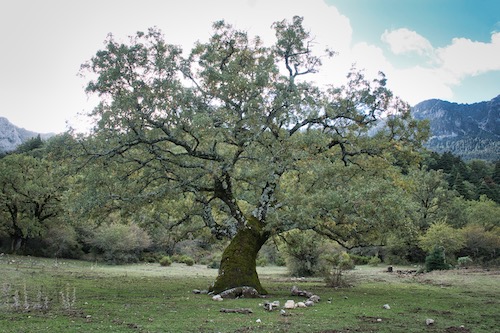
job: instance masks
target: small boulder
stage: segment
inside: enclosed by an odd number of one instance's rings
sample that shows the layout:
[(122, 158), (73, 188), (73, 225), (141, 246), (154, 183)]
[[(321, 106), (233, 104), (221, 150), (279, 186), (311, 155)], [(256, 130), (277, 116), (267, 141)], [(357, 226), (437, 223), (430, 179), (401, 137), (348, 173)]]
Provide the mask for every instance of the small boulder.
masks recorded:
[(287, 309), (294, 309), (296, 306), (294, 301), (292, 300), (287, 300), (284, 305), (284, 308)]
[(384, 303), (383, 308), (387, 310), (391, 309), (392, 308), (388, 305), (390, 304), (385, 304)]
[(429, 318), (428, 317), (425, 322), (427, 326), (432, 325), (434, 324), (434, 320)]
[(212, 298), (213, 301), (223, 301), (223, 298), (219, 295), (214, 295)]
[(305, 303), (303, 302), (297, 302), (296, 304), (298, 308), (303, 308), (307, 307)]
[(308, 307), (314, 306), (315, 303), (312, 301), (309, 300), (305, 302), (305, 305)]
[(321, 298), (317, 295), (314, 295), (310, 296), (308, 300), (313, 302), (317, 303), (319, 302)]

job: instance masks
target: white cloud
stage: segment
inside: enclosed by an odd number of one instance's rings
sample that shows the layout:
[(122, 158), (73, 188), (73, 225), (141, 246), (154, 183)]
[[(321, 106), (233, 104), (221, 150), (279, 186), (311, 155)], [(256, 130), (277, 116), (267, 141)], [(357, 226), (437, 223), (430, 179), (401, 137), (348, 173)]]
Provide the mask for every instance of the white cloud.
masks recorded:
[(391, 50), (394, 54), (399, 55), (409, 53), (416, 53), (420, 55), (427, 55), (432, 53), (433, 48), (430, 42), (425, 38), (416, 32), (403, 28), (399, 29), (390, 31), (387, 30), (382, 34), (381, 39), (384, 42), (388, 44)]
[(495, 71), (500, 70), (500, 32), (492, 34), (490, 43), (478, 42), (463, 38), (454, 38), (451, 44), (443, 48), (437, 49), (436, 53), (441, 65), (441, 70), (447, 73), (449, 78), (450, 82), (458, 82), (465, 77), (478, 75), (490, 71)]

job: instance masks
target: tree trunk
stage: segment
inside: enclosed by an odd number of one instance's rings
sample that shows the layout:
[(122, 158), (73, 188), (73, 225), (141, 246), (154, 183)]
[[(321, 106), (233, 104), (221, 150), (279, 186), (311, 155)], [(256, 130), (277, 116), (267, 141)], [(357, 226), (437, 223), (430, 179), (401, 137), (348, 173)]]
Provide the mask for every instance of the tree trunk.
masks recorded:
[(223, 253), (218, 276), (210, 290), (217, 294), (225, 290), (237, 287), (247, 286), (255, 288), (261, 294), (267, 294), (267, 292), (261, 285), (256, 269), (256, 260), (259, 251), (269, 237), (269, 233), (262, 231), (263, 227), (255, 217), (250, 217), (245, 228), (239, 230)]

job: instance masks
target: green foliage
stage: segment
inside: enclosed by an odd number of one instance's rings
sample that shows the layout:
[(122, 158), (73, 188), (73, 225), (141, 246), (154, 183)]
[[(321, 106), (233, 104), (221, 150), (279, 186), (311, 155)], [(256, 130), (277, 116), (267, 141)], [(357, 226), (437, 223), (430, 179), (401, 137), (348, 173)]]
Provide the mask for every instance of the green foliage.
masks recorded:
[(457, 262), (458, 266), (464, 268), (468, 268), (473, 262), (473, 261), (470, 257), (466, 256), (465, 257), (461, 257), (457, 258)]
[(350, 253), (349, 255), (355, 265), (367, 265), (371, 259), (371, 257), (360, 255)]
[[(320, 71), (322, 55), (311, 50), (312, 36), (303, 25), (303, 17), (296, 16), (272, 24), (276, 37), (275, 45), (270, 46), (223, 21), (215, 22), (208, 41), (200, 41), (187, 53), (166, 41), (161, 31), (154, 29), (138, 33), (123, 44), (110, 34), (103, 49), (82, 66), (82, 73), (89, 73), (91, 78), (85, 91), (99, 96), (101, 103), (89, 115), (97, 121), (94, 132), (81, 143), (89, 157), (83, 160), (92, 171), (88, 177), (91, 187), (80, 192), (87, 203), (83, 208), (105, 216), (110, 210), (137, 211), (137, 207), (161, 207), (146, 211), (145, 224), (167, 225), (164, 232), (183, 228), (195, 230), (205, 227), (218, 239), (237, 239), (247, 244), (249, 220), (255, 218), (260, 225), (256, 253), (265, 241), (275, 235), (295, 229), (312, 229), (346, 245), (379, 242), (382, 228), (392, 228), (404, 212), (395, 206), (399, 193), (391, 175), (397, 168), (391, 167), (396, 158), (405, 168), (419, 160), (416, 154), (428, 132), (425, 124), (412, 119), (409, 105), (398, 99), (387, 88), (384, 74), (370, 78), (353, 68), (345, 85), (337, 87), (321, 87), (309, 80), (308, 75)], [(232, 257), (223, 260), (240, 262), (242, 258)], [(242, 274), (226, 280), (240, 280)], [(179, 232), (179, 238), (185, 237), (188, 233)], [(179, 211), (171, 206), (183, 206)], [(108, 174), (98, 172), (112, 169)]]
[(57, 223), (59, 224), (54, 224), (48, 227), (47, 231), (43, 234), (43, 255), (48, 257), (65, 258), (80, 258), (82, 255), (82, 244), (78, 240), (78, 235), (75, 229), (70, 224)]
[(87, 241), (95, 250), (100, 258), (109, 263), (120, 264), (131, 262), (137, 262), (140, 258), (141, 252), (151, 245), (151, 241), (149, 235), (143, 230), (135, 224), (129, 224), (113, 223), (109, 225), (103, 225), (96, 229), (92, 236), (92, 238), (87, 240)]
[(32, 156), (42, 157), (40, 155), (40, 151), (44, 144), (39, 134), (38, 136), (31, 138), (26, 141), (22, 143), (16, 148), (15, 153), (19, 154), (23, 154), (27, 153)]
[(215, 269), (219, 269), (220, 267), (220, 258), (216, 258), (212, 259), (207, 265), (207, 268)]
[(451, 254), (455, 253), (459, 250), (465, 245), (465, 241), (463, 235), (460, 230), (455, 229), (450, 226), (444, 222), (437, 222), (430, 226), (426, 233), (420, 238), (419, 244), (422, 249), (428, 252), (432, 251), (437, 247), (440, 249), (446, 250), (446, 252)]
[(450, 268), (450, 265), (446, 262), (445, 255), (445, 251), (444, 249), (437, 246), (436, 246), (428, 256), (426, 257), (425, 262), (426, 271), (431, 272), (429, 271), (438, 270), (446, 270)]
[[(12, 244), (22, 245), (27, 239), (39, 237), (45, 233), (50, 222), (54, 222), (62, 212), (61, 197), (66, 185), (65, 180), (59, 173), (58, 165), (48, 160), (17, 154), (13, 154), (0, 159), (0, 230), (4, 230), (12, 240)], [(14, 252), (19, 248), (12, 246), (9, 250)]]
[(463, 197), (468, 200), (477, 200), (481, 195), (485, 195), (496, 203), (500, 203), (500, 182), (495, 180), (497, 172), (498, 162), (494, 164), (490, 162), (482, 160), (474, 160), (464, 161), (459, 157), (454, 155), (450, 152), (445, 152), (441, 155), (432, 152), (426, 162), (429, 168), (433, 170), (442, 170), (446, 174), (446, 178), (449, 184), (450, 188), (454, 189)]
[(375, 267), (379, 265), (382, 261), (378, 256), (375, 256), (371, 257), (368, 263), (371, 266)]
[(284, 250), (286, 254), (286, 265), (291, 276), (302, 277), (314, 276), (320, 274), (324, 269), (321, 264), (321, 257), (326, 249), (326, 245), (325, 241), (322, 237), (311, 231), (292, 230), (284, 235), (283, 238), (286, 244)]
[(336, 288), (345, 287), (349, 286), (349, 282), (345, 279), (344, 272), (348, 270), (354, 269), (355, 266), (353, 261), (350, 256), (347, 252), (341, 251), (343, 252), (335, 252), (337, 253), (323, 255), (323, 258), (326, 262), (322, 272), (325, 278), (327, 286)]
[(195, 260), (191, 257), (187, 255), (173, 255), (171, 258), (173, 262), (183, 263), (187, 265), (188, 266), (192, 266), (195, 264)]
[(484, 225), (476, 224), (470, 224), (462, 229), (462, 233), (465, 240), (465, 246), (460, 252), (461, 254), (469, 256), (478, 261), (488, 262), (498, 258), (500, 251), (500, 228), (487, 229)]
[(172, 258), (171, 260), (170, 256), (163, 256), (159, 261), (160, 265), (166, 267), (166, 266), (170, 266), (172, 263)]

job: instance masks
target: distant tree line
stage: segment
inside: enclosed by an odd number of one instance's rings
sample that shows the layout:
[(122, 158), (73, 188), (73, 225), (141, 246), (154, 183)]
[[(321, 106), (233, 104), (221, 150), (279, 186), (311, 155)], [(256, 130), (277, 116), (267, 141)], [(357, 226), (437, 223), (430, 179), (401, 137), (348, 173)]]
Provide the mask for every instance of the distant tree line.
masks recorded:
[(450, 188), (456, 191), (467, 200), (478, 200), (482, 194), (499, 204), (500, 202), (500, 159), (495, 162), (490, 162), (482, 160), (472, 160), (464, 161), (461, 157), (454, 155), (450, 152), (445, 152), (441, 154), (431, 152), (426, 162), (429, 170), (443, 170), (446, 179)]

